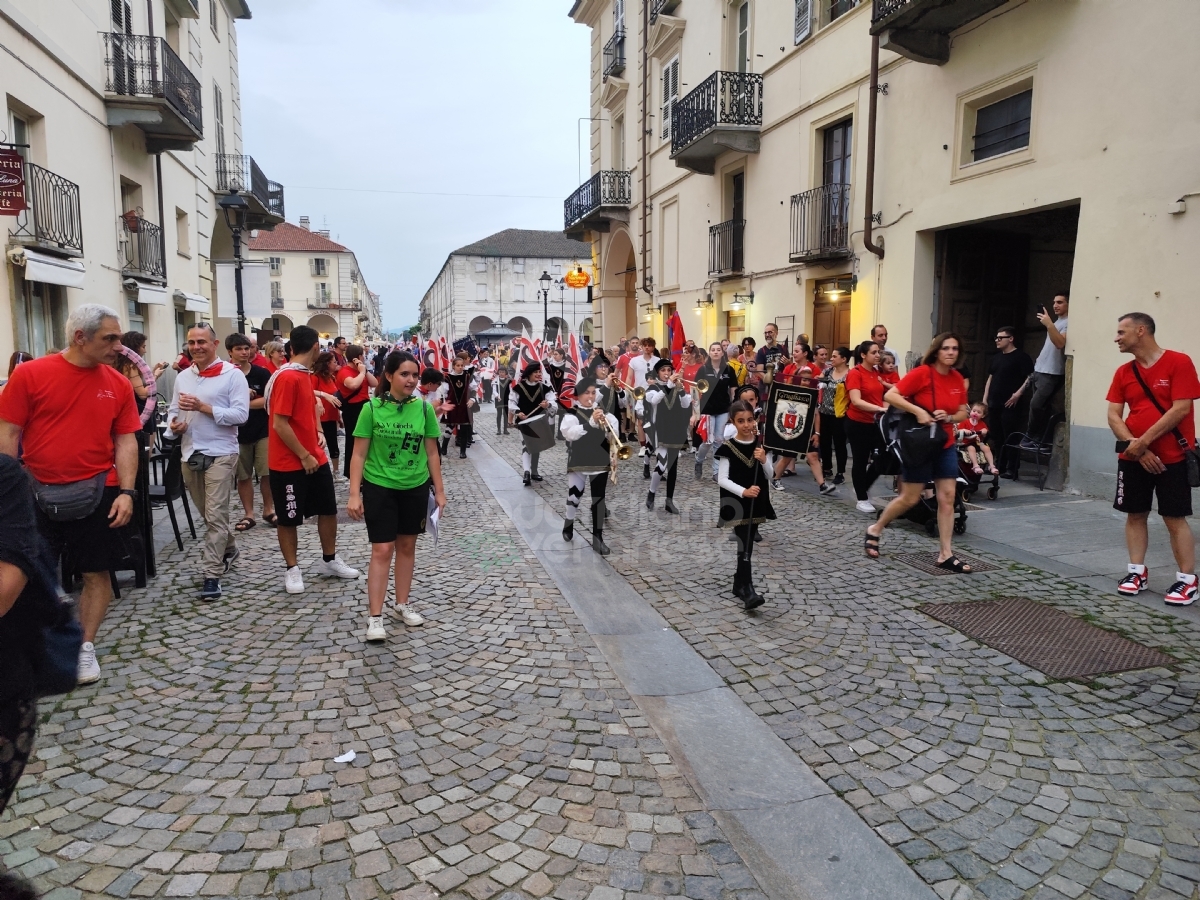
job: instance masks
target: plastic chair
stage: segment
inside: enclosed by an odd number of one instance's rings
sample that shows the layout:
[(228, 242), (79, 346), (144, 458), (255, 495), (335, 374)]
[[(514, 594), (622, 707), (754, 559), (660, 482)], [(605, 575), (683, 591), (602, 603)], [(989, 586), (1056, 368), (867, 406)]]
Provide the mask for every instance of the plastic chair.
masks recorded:
[(182, 478), (182, 454), (181, 441), (161, 441), (163, 451), (154, 461), (165, 461), (161, 483), (149, 485), (148, 498), (153, 503), (165, 503), (176, 539), (179, 550), (184, 549), (181, 533), (173, 504), (175, 500), (181, 500), (191, 536), (195, 540), (197, 536)]

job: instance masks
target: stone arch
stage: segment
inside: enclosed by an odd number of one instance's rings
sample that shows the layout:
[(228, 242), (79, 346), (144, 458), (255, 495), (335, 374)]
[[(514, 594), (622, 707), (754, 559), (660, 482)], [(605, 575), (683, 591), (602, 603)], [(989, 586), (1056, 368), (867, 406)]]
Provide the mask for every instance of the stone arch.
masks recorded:
[(492, 327), (493, 321), (490, 317), (481, 315), (472, 319), (468, 327), (468, 333), (473, 335)]
[(339, 334), (339, 325), (336, 319), (326, 314), (319, 314), (310, 318), (306, 325), (315, 329), (322, 338), (333, 338)]
[(290, 317), (283, 315), (276, 315), (264, 319), (259, 330), (260, 338), (259, 342), (260, 348), (264, 341), (262, 334), (271, 335), (264, 340), (277, 339), (286, 341), (291, 331), (295, 326)]
[(594, 333), (594, 323), (593, 318), (589, 316), (583, 319), (579, 324), (578, 332), (581, 338), (590, 344), (594, 343), (593, 339)]
[(564, 346), (566, 345), (570, 329), (569, 325), (563, 317), (554, 316), (547, 320), (546, 325), (546, 338), (549, 343), (553, 344), (557, 336), (561, 335)]
[(526, 318), (522, 316), (516, 316), (509, 320), (508, 327), (519, 334), (522, 333), (523, 328), (533, 336), (533, 327), (531, 322)]
[(600, 275), (599, 296), (596, 301), (600, 308), (600, 325), (604, 342), (611, 345), (621, 338), (636, 335), (637, 323), (637, 290), (639, 273), (633, 243), (627, 229), (617, 228), (610, 233)]

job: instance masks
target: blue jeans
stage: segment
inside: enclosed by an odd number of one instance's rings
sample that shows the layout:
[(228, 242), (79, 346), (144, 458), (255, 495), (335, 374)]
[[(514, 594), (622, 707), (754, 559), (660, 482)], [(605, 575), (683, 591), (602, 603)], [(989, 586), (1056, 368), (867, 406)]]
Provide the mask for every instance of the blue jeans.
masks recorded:
[(931, 481), (957, 478), (959, 471), (957, 449), (953, 445), (932, 454), (923, 464), (912, 467), (902, 464), (902, 480), (907, 484), (924, 484)]

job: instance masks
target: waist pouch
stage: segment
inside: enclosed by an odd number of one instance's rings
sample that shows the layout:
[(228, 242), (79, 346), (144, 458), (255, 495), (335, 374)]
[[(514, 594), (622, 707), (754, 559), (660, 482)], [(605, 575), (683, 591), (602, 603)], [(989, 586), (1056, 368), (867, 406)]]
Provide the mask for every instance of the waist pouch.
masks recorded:
[(103, 472), (91, 478), (63, 484), (45, 484), (30, 476), (37, 504), (50, 520), (58, 522), (73, 521), (85, 518), (93, 513), (100, 505), (103, 495), (108, 473)]
[(187, 461), (188, 467), (194, 471), (200, 473), (207, 471), (218, 458), (194, 451)]

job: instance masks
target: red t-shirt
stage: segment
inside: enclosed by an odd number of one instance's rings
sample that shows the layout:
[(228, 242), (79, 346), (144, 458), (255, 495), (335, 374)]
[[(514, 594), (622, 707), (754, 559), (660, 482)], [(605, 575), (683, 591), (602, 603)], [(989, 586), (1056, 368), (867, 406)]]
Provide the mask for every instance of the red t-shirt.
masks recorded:
[[(1200, 398), (1200, 383), (1194, 363), (1188, 355), (1177, 351), (1165, 350), (1159, 360), (1149, 368), (1139, 367), (1142, 378), (1164, 409), (1168, 411), (1175, 400)], [(1146, 395), (1133, 372), (1135, 362), (1131, 361), (1117, 369), (1107, 395), (1108, 402), (1127, 404), (1130, 410), (1125, 423), (1135, 437), (1143, 435), (1163, 416)], [(1184, 458), (1183, 451), (1172, 432), (1167, 432), (1152, 443), (1150, 449), (1166, 464), (1181, 462)], [(1196, 438), (1194, 412), (1186, 415), (1177, 427), (1191, 447), (1195, 446)]]
[(286, 370), (278, 375), (272, 388), (269, 404), (270, 421), (268, 451), (269, 469), (282, 472), (294, 472), (304, 468), (300, 458), (292, 452), (278, 435), (274, 426), (274, 415), (286, 415), (302, 447), (316, 458), (319, 465), (327, 462), (325, 451), (319, 446), (315, 398), (310, 381), (311, 375), (299, 370)]
[(901, 376), (898, 370), (894, 370), (886, 373), (880, 373), (880, 377), (883, 382), (888, 385), (894, 385), (899, 383), (901, 379)]
[(703, 364), (691, 364), (683, 366), (682, 371), (684, 380), (691, 382), (695, 382), (697, 374), (702, 365)]
[(368, 401), (370, 396), (370, 388), (365, 376), (358, 389), (353, 391), (345, 386), (346, 379), (356, 377), (359, 373), (358, 367), (351, 365), (344, 365), (337, 373), (335, 378), (338, 389), (347, 403), (364, 403)]
[[(896, 390), (912, 403), (932, 413), (939, 410), (953, 416), (967, 401), (966, 385), (961, 373), (952, 369), (945, 375), (940, 374), (932, 365), (922, 365), (913, 369), (896, 384)], [(955, 439), (955, 424), (947, 422), (943, 426), (947, 436), (945, 447), (953, 446)]]
[[(339, 391), (335, 382), (331, 377), (322, 379), (315, 375), (311, 375), (311, 384), (314, 390), (336, 396)], [(322, 411), (320, 422), (336, 422), (339, 418), (339, 409), (327, 400), (321, 397)]]
[(256, 352), (256, 354), (251, 361), (251, 365), (267, 368), (272, 372), (274, 368), (261, 352)]
[(106, 485), (119, 486), (115, 463), (115, 439), (117, 435), (137, 433), (142, 427), (130, 382), (109, 365), (86, 368), (73, 365), (61, 353), (26, 362), (17, 367), (0, 397), (0, 418), (22, 429), (23, 460), (30, 473), (45, 484), (63, 484), (88, 479), (107, 471)]
[[(877, 370), (861, 364), (851, 369), (845, 380), (845, 387), (848, 396), (850, 390), (855, 389), (860, 390), (860, 399), (868, 404), (880, 406), (884, 405), (883, 399), (885, 391), (885, 386)], [(847, 409), (847, 417), (854, 421), (869, 424), (875, 422), (875, 415), (857, 408), (851, 401)]]
[(989, 430), (986, 424), (982, 419), (976, 424), (972, 423), (969, 418), (956, 426), (961, 442), (964, 446), (979, 446), (981, 440), (986, 441)]

